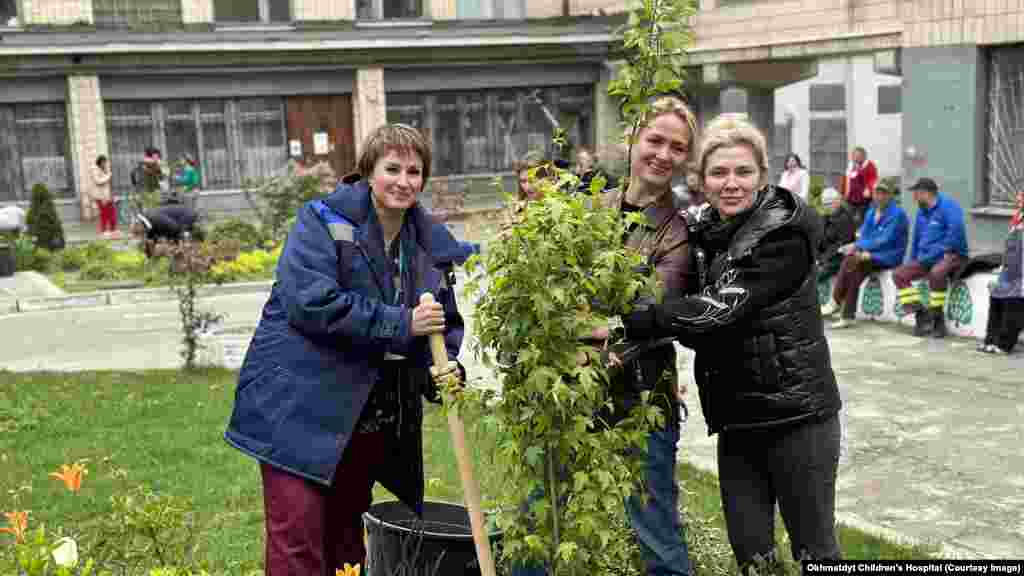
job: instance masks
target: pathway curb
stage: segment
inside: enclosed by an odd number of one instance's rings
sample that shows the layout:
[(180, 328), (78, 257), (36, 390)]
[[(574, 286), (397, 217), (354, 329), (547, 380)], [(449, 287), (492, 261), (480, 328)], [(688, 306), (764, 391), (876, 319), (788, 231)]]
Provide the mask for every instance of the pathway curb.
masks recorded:
[[(16, 313), (118, 305), (125, 305), (172, 300), (176, 298), (174, 291), (166, 286), (158, 288), (114, 290), (80, 293), (51, 297), (37, 297), (18, 299), (10, 303), (0, 303), (0, 312)], [(208, 297), (265, 292), (269, 292), (274, 281), (259, 281), (207, 286), (200, 288), (199, 297)]]

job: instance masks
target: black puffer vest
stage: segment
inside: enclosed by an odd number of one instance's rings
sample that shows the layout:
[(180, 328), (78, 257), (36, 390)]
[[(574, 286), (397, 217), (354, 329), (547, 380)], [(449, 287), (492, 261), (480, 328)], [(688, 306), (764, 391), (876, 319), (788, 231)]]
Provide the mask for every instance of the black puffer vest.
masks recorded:
[(811, 260), (809, 271), (797, 291), (786, 299), (755, 312), (752, 318), (711, 338), (696, 350), (695, 375), (704, 414), (711, 434), (722, 431), (784, 425), (811, 419), (823, 419), (838, 412), (841, 402), (830, 360), (829, 346), (825, 337), (816, 292), (816, 269), (813, 259), (820, 232), (820, 220), (807, 206), (785, 190), (770, 187), (765, 190), (746, 222), (735, 231), (726, 250), (710, 259), (697, 258), (702, 285), (713, 285), (724, 276), (735, 273), (734, 262), (752, 256), (753, 251), (769, 233), (788, 227), (806, 239)]

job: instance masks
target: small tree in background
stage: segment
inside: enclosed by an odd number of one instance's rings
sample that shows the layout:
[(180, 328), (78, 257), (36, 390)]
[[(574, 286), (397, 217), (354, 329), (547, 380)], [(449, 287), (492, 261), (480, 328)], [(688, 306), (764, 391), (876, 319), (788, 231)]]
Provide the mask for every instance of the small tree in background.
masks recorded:
[(30, 207), (26, 219), (26, 223), (29, 235), (37, 246), (53, 251), (63, 249), (65, 245), (63, 226), (58, 216), (52, 195), (45, 184), (38, 183), (32, 187)]

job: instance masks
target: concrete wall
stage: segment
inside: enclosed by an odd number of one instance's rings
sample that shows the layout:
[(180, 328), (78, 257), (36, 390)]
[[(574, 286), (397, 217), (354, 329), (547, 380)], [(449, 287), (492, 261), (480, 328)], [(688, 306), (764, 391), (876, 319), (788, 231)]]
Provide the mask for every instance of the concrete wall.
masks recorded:
[[(905, 148), (912, 147), (925, 158), (922, 166), (907, 162), (904, 174), (904, 185), (922, 176), (928, 176), (936, 180), (943, 192), (957, 199), (967, 212), (984, 202), (984, 154), (986, 147), (986, 69), (983, 51), (975, 46), (910, 48), (903, 50), (904, 91), (903, 97), (903, 143)], [(1001, 242), (994, 243), (992, 223), (968, 217), (969, 240), (973, 243), (972, 252), (1000, 249)], [(909, 191), (903, 193), (903, 202), (912, 221), (916, 213)], [(1002, 231), (1000, 237), (1005, 236), (1005, 221), (1001, 221)]]
[[(819, 73), (816, 77), (779, 88), (775, 92), (775, 124), (785, 124), (791, 117), (793, 124), (792, 142), (794, 151), (808, 164), (810, 157), (810, 118), (838, 117), (846, 119), (849, 148), (863, 145), (883, 176), (901, 176), (903, 163), (902, 142), (902, 114), (877, 115), (877, 94), (879, 85), (902, 85), (902, 77), (874, 73), (874, 58), (870, 55), (826, 59), (818, 62)], [(839, 112), (810, 112), (810, 87), (817, 84), (841, 84), (846, 86), (846, 110)]]

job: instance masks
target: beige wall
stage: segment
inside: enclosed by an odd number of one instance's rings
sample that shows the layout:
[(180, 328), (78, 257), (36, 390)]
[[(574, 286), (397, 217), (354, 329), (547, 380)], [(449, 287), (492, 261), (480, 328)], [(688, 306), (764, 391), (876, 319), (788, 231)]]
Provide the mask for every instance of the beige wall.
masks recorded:
[(527, 18), (546, 18), (562, 16), (562, 4), (561, 0), (526, 0), (526, 14)]
[(100, 91), (99, 76), (76, 76), (68, 76), (68, 98), (67, 102), (68, 128), (74, 175), (74, 180), (78, 185), (78, 192), (84, 219), (91, 219), (96, 212), (88, 195), (94, 187), (91, 170), (97, 156), (101, 154), (109, 156), (104, 107)]
[(93, 23), (93, 5), (92, 0), (19, 0), (19, 19), (21, 24), (28, 25), (66, 25), (78, 23)]
[(906, 27), (903, 40), (905, 46), (930, 46), (964, 44), (975, 44), (988, 45), (1024, 41), (1024, 2), (1016, 0), (906, 0)]
[(428, 15), (435, 20), (451, 20), (457, 17), (457, 5), (456, 0), (429, 0), (428, 5)]
[(355, 20), (355, 0), (292, 0), (293, 20), (317, 21), (350, 20)]
[(189, 24), (196, 23), (212, 23), (214, 20), (214, 9), (213, 0), (182, 0), (181, 6), (183, 23)]
[(356, 156), (357, 160), (362, 151), (362, 144), (368, 134), (386, 121), (386, 106), (383, 68), (378, 67), (362, 68), (356, 71), (355, 83), (352, 100), (353, 112), (353, 135), (356, 146)]

